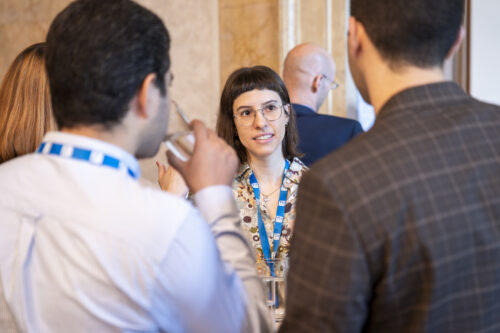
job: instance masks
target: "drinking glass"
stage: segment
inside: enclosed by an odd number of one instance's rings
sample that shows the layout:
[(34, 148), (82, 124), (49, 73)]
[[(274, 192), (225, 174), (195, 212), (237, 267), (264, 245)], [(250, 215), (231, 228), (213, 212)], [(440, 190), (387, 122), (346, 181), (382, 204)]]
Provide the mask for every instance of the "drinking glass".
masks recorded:
[(288, 270), (288, 257), (283, 258), (278, 258), (259, 260), (257, 262), (257, 267), (258, 273), (265, 285), (266, 298), (266, 302), (276, 325), (279, 326), (284, 318), (285, 313), (286, 291), (286, 278)]
[[(190, 130), (185, 130), (168, 134), (165, 138), (164, 143), (168, 150), (172, 151), (176, 157), (185, 162), (188, 160), (193, 153), (194, 149), (195, 139), (193, 132)], [(171, 100), (171, 102), (182, 120), (186, 128), (189, 128), (190, 121), (189, 117), (185, 114), (174, 100)]]
[(172, 151), (176, 157), (185, 162), (188, 160), (193, 153), (195, 140), (194, 134), (190, 131), (185, 131), (181, 132), (176, 132), (172, 134), (167, 135), (164, 142), (168, 150)]

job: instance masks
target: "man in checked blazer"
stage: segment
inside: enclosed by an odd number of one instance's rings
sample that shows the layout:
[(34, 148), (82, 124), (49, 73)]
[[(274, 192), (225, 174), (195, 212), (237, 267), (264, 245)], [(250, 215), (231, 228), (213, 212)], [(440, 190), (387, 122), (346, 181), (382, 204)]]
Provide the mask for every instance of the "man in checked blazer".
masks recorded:
[(464, 34), (461, 24), (465, 0), (351, 0), (348, 43), (349, 64), (356, 84), (365, 99), (374, 106), (377, 116), (373, 128), (314, 165), (304, 177), (299, 190), (297, 217), (291, 251), (286, 316), (280, 332), (500, 332), (500, 107), (486, 104), (472, 98), (452, 82), (445, 82), (442, 69), (443, 60), (455, 52)]

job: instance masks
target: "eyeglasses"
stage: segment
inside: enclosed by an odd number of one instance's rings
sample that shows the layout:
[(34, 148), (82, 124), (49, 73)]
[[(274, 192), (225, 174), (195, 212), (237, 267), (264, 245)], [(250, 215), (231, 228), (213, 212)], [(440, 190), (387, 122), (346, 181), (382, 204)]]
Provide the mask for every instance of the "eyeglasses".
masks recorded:
[(177, 102), (172, 99), (171, 98), (171, 103), (173, 104), (176, 111), (178, 113), (185, 123), (185, 124), (189, 126), (191, 121), (187, 114), (183, 112), (181, 108), (179, 106)]
[(268, 121), (274, 121), (278, 120), (281, 116), (284, 105), (285, 106), (289, 104), (282, 105), (274, 104), (275, 103), (270, 103), (261, 108), (247, 108), (239, 109), (233, 116), (238, 123), (242, 126), (248, 126), (252, 125), (255, 119), (257, 111), (261, 112), (262, 116)]
[(339, 87), (339, 84), (337, 83), (333, 80), (329, 79), (326, 75), (322, 74), (321, 73), (322, 77), (323, 78), (330, 82), (330, 89), (333, 90), (334, 90)]

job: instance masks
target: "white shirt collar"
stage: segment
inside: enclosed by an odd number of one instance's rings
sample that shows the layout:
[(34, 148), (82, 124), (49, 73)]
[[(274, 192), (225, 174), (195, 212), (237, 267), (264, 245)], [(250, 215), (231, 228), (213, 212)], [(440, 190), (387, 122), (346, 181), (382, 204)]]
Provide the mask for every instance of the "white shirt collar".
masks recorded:
[[(141, 172), (139, 163), (135, 157), (118, 146), (96, 139), (84, 136), (61, 132), (49, 132), (44, 135), (43, 143), (57, 143), (66, 146), (76, 147), (89, 150), (93, 152), (99, 153), (113, 157), (119, 160), (122, 167), (127, 168), (134, 174), (134, 178), (139, 179)], [(64, 157), (64, 154), (60, 155)]]

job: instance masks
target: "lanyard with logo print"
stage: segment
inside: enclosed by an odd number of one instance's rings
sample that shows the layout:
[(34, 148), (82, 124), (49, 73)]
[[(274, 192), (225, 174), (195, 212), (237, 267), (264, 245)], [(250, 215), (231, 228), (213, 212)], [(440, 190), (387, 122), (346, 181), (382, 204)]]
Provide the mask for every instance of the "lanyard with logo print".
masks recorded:
[(274, 271), (273, 266), (270, 262), (270, 259), (275, 258), (278, 250), (281, 236), (285, 211), (285, 206), (288, 192), (287, 188), (282, 185), (287, 171), (291, 163), (287, 160), (285, 160), (285, 166), (281, 183), (281, 187), (274, 225), (273, 240), (273, 251), (272, 255), (267, 234), (260, 210), (260, 192), (259, 185), (255, 176), (251, 171), (249, 179), (253, 190), (256, 202), (258, 214), (258, 227), (264, 258), (269, 265), (272, 276), (274, 276)]
[(37, 151), (38, 154), (54, 155), (86, 162), (94, 165), (113, 168), (125, 172), (134, 179), (139, 179), (140, 175), (140, 170), (138, 166), (134, 166), (110, 155), (95, 151), (71, 145), (53, 142), (42, 142)]

